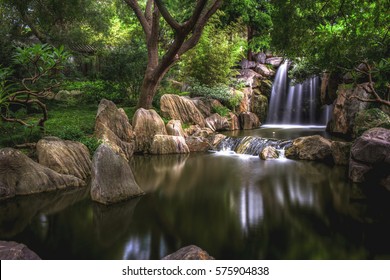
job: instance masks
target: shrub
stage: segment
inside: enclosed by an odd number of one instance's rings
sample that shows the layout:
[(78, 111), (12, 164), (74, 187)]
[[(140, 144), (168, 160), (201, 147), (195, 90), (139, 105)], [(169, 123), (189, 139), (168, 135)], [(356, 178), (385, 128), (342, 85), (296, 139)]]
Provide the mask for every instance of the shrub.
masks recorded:
[(228, 108), (224, 106), (213, 106), (212, 108), (214, 113), (218, 113), (220, 116), (224, 117), (228, 116), (229, 112), (230, 112), (229, 108)]

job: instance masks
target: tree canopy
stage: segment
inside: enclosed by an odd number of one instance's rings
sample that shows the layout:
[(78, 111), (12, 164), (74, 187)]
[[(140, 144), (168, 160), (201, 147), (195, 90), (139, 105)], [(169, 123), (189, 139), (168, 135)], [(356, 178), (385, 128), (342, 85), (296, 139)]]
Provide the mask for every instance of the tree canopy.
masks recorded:
[(386, 0), (365, 1), (361, 0), (346, 1), (342, 0), (321, 0), (317, 1), (301, 0), (290, 1), (286, 0), (271, 0), (273, 7), (272, 17), (274, 25), (272, 33), (272, 44), (275, 49), (292, 58), (304, 58), (307, 65), (311, 65), (319, 70), (327, 70), (331, 71), (354, 68), (362, 60), (377, 61), (383, 58), (388, 58), (390, 54), (390, 2)]

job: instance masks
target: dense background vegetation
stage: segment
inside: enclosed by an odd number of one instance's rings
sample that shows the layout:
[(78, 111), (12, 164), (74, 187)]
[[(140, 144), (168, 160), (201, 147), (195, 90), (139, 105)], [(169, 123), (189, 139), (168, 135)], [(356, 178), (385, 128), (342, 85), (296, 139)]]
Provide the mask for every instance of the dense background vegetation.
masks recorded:
[[(145, 71), (148, 66), (148, 45), (139, 19), (129, 6), (129, 2), (137, 2), (142, 9), (146, 9), (149, 1), (103, 0), (99, 1), (85, 0), (58, 1), (53, 0), (0, 0), (0, 107), (3, 118), (0, 125), (2, 146), (34, 141), (43, 134), (57, 135), (65, 138), (93, 142), (93, 118), (97, 104), (103, 98), (108, 98), (126, 108), (130, 115), (134, 110), (139, 98)], [(337, 78), (349, 72), (357, 81), (368, 74), (372, 77), (381, 97), (386, 100), (389, 94), (390, 52), (390, 2), (386, 0), (364, 1), (322, 0), (318, 1), (302, 0), (225, 0), (220, 8), (208, 21), (196, 46), (176, 59), (163, 78), (152, 105), (157, 106), (162, 93), (183, 93), (189, 88), (202, 95), (222, 96), (233, 83), (232, 78), (240, 60), (257, 52), (266, 51), (287, 57), (295, 63), (294, 74), (298, 79), (325, 71), (332, 72)], [(23, 90), (23, 79), (29, 79), (32, 86), (27, 89), (37, 92), (69, 93), (68, 98), (45, 101), (48, 114), (44, 131), (38, 128), (42, 116), (37, 104), (25, 104), (21, 107), (9, 102), (10, 94)], [(169, 0), (156, 2), (163, 3), (174, 20), (179, 23), (185, 22), (192, 17), (197, 1), (188, 1)], [(159, 56), (161, 60), (166, 56), (177, 33), (167, 21), (160, 17), (157, 31)], [(17, 119), (25, 122), (5, 122), (7, 118)], [(366, 68), (355, 69), (363, 62), (370, 67)], [(46, 48), (39, 51), (33, 47), (37, 44)], [(30, 100), (29, 92), (23, 92), (25, 100)], [(19, 61), (24, 51), (26, 61)], [(37, 95), (36, 99), (42, 101), (45, 96)], [(213, 1), (204, 1), (208, 5), (212, 5)]]

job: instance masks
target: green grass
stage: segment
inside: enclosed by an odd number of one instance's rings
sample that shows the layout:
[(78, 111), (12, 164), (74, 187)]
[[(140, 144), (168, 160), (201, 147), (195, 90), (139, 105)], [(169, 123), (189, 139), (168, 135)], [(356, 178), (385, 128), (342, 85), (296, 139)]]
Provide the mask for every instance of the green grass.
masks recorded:
[[(101, 142), (93, 136), (94, 132), (95, 121), (98, 105), (87, 105), (83, 104), (71, 106), (54, 102), (48, 104), (48, 119), (45, 124), (45, 132), (43, 136), (37, 127), (31, 128), (26, 128), (18, 124), (0, 123), (1, 136), (0, 137), (0, 147), (12, 146), (29, 142), (36, 142), (44, 136), (54, 136), (66, 140), (79, 141), (86, 145), (92, 154)], [(134, 107), (124, 107), (125, 112), (129, 117), (130, 123), (135, 111)], [(38, 120), (40, 116), (39, 114), (31, 114), (24, 118), (24, 120), (31, 122)]]

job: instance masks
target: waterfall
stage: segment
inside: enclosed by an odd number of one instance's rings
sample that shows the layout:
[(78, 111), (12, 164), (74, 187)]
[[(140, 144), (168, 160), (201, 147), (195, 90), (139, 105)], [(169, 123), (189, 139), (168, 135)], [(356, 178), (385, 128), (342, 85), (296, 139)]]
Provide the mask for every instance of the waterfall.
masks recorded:
[[(227, 137), (217, 146), (216, 151), (224, 151), (233, 152), (239, 154), (244, 154), (258, 156), (266, 146), (271, 146), (278, 150), (283, 150), (286, 146), (290, 145), (292, 141), (279, 140), (273, 139), (264, 138), (252, 136), (248, 136), (240, 138), (231, 137)], [(284, 155), (284, 152), (278, 153)]]
[(299, 84), (292, 84), (288, 77), (289, 62), (285, 61), (279, 68), (274, 81), (271, 95), (268, 115), (266, 124), (285, 124), (308, 125), (319, 125), (321, 121), (320, 116), (317, 112), (318, 107), (317, 100), (319, 95), (320, 81), (319, 77), (312, 77)]

